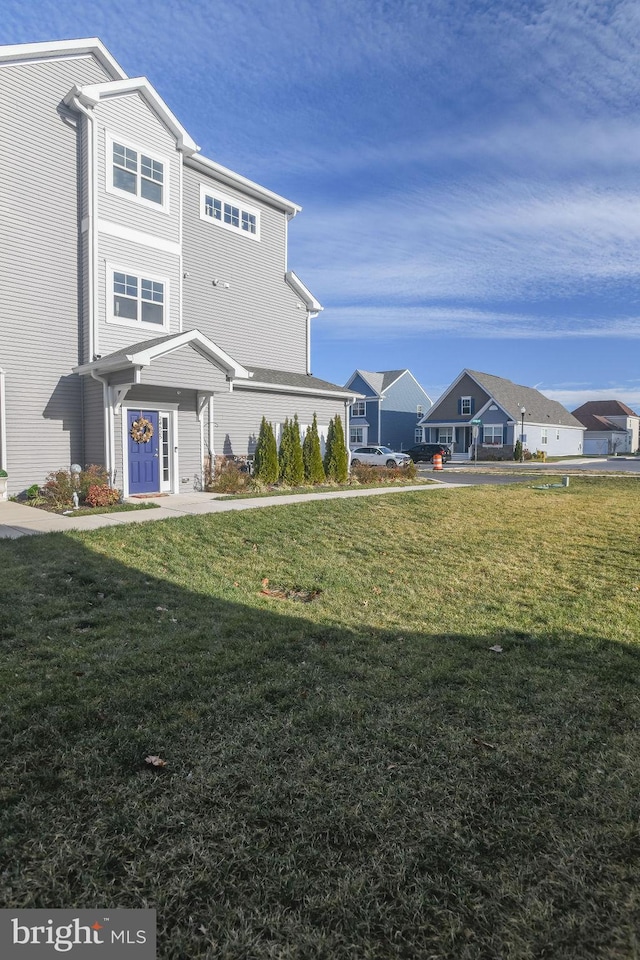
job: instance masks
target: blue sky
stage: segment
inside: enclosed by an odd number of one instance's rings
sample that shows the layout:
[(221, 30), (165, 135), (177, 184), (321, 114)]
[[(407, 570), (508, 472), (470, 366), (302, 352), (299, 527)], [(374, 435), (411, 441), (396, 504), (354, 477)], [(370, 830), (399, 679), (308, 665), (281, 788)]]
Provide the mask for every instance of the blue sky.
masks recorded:
[(207, 156), (303, 205), (289, 232), (289, 265), (326, 307), (313, 327), (313, 373), (342, 384), (356, 368), (377, 370), (409, 367), (434, 400), (465, 366), (536, 387), (571, 408), (587, 399), (618, 398), (640, 410), (640, 6), (636, 0), (259, 0), (158, 0), (145, 4), (108, 0), (3, 0), (0, 44), (99, 36), (130, 76), (146, 75)]

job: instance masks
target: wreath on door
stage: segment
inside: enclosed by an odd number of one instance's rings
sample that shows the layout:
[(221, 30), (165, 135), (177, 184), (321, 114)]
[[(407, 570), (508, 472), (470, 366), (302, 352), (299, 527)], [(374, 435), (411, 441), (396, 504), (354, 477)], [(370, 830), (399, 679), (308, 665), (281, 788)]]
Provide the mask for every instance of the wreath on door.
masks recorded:
[(137, 443), (148, 443), (153, 436), (154, 431), (153, 424), (142, 415), (132, 423), (130, 430), (130, 437)]

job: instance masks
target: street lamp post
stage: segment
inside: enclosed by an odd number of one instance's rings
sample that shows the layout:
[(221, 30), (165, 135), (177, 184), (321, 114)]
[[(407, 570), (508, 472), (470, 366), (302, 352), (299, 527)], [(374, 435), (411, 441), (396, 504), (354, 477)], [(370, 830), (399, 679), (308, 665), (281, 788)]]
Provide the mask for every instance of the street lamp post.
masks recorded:
[(521, 434), (520, 438), (521, 442), (520, 461), (522, 464), (524, 461), (524, 421), (526, 410), (525, 406), (521, 406), (520, 410), (521, 416)]

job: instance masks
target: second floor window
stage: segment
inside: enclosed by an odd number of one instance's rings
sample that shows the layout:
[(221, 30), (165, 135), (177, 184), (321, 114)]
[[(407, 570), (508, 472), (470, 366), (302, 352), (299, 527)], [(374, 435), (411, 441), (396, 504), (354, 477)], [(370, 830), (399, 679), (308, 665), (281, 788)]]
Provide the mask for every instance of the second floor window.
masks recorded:
[(472, 398), (467, 396), (461, 397), (460, 406), (460, 412), (462, 416), (470, 416), (472, 413)]
[(355, 401), (352, 408), (352, 417), (364, 417), (366, 412), (366, 405), (365, 401)]
[(160, 281), (137, 276), (122, 272), (113, 271), (113, 320), (117, 322), (150, 324), (162, 327), (165, 325), (165, 284)]
[(136, 198), (145, 202), (164, 207), (165, 201), (164, 163), (157, 159), (115, 141), (112, 144), (112, 182), (115, 190), (125, 192)]

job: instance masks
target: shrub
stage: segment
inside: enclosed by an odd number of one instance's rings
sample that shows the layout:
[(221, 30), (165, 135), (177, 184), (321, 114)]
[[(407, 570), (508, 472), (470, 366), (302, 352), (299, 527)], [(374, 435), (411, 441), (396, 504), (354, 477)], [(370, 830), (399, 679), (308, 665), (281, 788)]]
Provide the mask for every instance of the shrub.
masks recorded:
[(327, 479), (333, 480), (339, 483), (345, 482), (348, 476), (349, 460), (340, 416), (336, 415), (329, 423), (324, 461), (324, 467)]
[(93, 507), (106, 507), (115, 505), (120, 502), (120, 490), (106, 485), (98, 484), (94, 484), (88, 487), (87, 493), (84, 499), (87, 505)]
[(286, 418), (282, 433), (279, 455), (279, 480), (291, 486), (300, 486), (304, 479), (304, 468), (297, 413), (292, 421)]
[(109, 476), (104, 467), (92, 464), (76, 474), (67, 469), (59, 469), (48, 474), (41, 492), (51, 507), (55, 510), (67, 509), (73, 505), (73, 492), (77, 492), (80, 503), (85, 502), (90, 488), (95, 487), (109, 487)]
[(242, 492), (246, 489), (249, 476), (246, 472), (241, 471), (236, 463), (232, 460), (224, 459), (216, 470), (216, 473), (213, 484), (213, 490), (217, 492), (230, 494)]
[(0, 478), (8, 478), (8, 474), (6, 470), (2, 469), (0, 469)]
[(307, 429), (303, 445), (304, 476), (306, 481), (313, 484), (319, 484), (325, 481), (325, 473), (322, 458), (319, 436), (318, 431), (316, 414), (314, 412), (312, 425)]
[(355, 465), (352, 469), (352, 476), (357, 482), (365, 485), (388, 482), (398, 480), (414, 480), (417, 476), (417, 466), (412, 462), (406, 467), (400, 467), (388, 468), (385, 466), (376, 466), (362, 463)]
[(263, 416), (255, 452), (254, 465), (254, 478), (267, 485), (276, 483), (279, 475), (278, 450), (272, 425)]
[(515, 445), (513, 457), (514, 461), (520, 461), (522, 457), (523, 450), (522, 445), (522, 441), (518, 439)]

